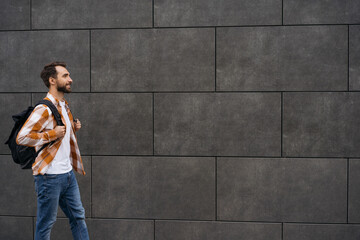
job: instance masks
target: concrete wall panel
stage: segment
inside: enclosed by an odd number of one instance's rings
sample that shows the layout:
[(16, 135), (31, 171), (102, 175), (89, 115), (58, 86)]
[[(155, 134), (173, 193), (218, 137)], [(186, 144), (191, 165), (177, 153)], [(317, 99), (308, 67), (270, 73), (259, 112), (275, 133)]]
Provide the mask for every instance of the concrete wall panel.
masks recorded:
[(11, 30), (30, 29), (30, 0), (16, 0), (18, 1), (10, 0), (2, 0), (0, 3), (0, 17), (1, 15), (0, 28), (2, 30)]
[(359, 189), (360, 183), (360, 159), (350, 159), (349, 162), (349, 191), (349, 201), (348, 208), (349, 214), (348, 219), (350, 223), (360, 223), (360, 187)]
[(4, 144), (8, 139), (10, 135), (15, 122), (13, 121), (12, 116), (21, 112), (27, 109), (31, 104), (31, 94), (27, 93), (13, 94), (6, 94), (2, 93), (0, 96), (0, 116), (2, 116), (0, 127), (0, 130), (2, 133), (0, 140), (0, 154), (12, 154), (8, 146)]
[(347, 168), (347, 163), (346, 159), (310, 159), (266, 158), (262, 159), (238, 158), (218, 158), (218, 177), (217, 182), (218, 220), (246, 221), (298, 222), (325, 222), (346, 223), (347, 219), (347, 194), (346, 190), (347, 178), (346, 174)]
[[(112, 155), (117, 154), (121, 155), (130, 154), (152, 154), (152, 95), (148, 93), (119, 93), (115, 94), (111, 93), (106, 94), (94, 93), (85, 94), (81, 93), (76, 94), (74, 93), (66, 96), (68, 102), (74, 118), (78, 118), (82, 124), (82, 128), (77, 133), (78, 144), (80, 148), (80, 152), (85, 155), (89, 155), (93, 154), (97, 155), (106, 154)], [(46, 92), (39, 94), (34, 94), (34, 103), (46, 96)]]
[(353, 92), (328, 92), (304, 93), (284, 93), (283, 124), (283, 152), (285, 156), (308, 157), (355, 157), (360, 155), (360, 127), (358, 120), (360, 117), (360, 111), (358, 107), (360, 103), (360, 94)]
[(33, 218), (31, 217), (18, 217), (0, 216), (0, 239), (9, 240), (26, 240), (33, 239)]
[(144, 29), (140, 30), (95, 30), (91, 32), (92, 40), (92, 91), (189, 91), (214, 90), (214, 50), (215, 46), (213, 29)]
[(226, 239), (249, 240), (247, 239), (256, 240), (281, 240), (281, 224), (248, 223), (224, 222), (196, 222), (174, 221), (155, 221), (156, 236), (156, 240), (165, 240), (169, 239), (176, 240), (213, 240)]
[(74, 1), (68, 0), (59, 2), (56, 0), (32, 0), (32, 23), (34, 29), (51, 29), (78, 28), (104, 28), (127, 27), (148, 27), (152, 26), (152, 0), (82, 0)]
[(34, 182), (34, 178), (31, 170), (25, 170), (21, 169), (19, 165), (13, 162), (11, 155), (0, 155), (0, 161), (1, 165), (0, 172), (0, 193), (1, 191), (0, 200), (0, 215), (9, 216), (36, 216), (36, 208), (37, 202)]
[(73, 91), (81, 92), (90, 90), (90, 60), (89, 35), (89, 31), (28, 31), (0, 32), (0, 92), (43, 92), (48, 90), (40, 76), (43, 66), (53, 61), (65, 61), (68, 65), (68, 69), (71, 75), (74, 80), (73, 85)]
[(224, 25), (228, 26), (235, 25), (270, 25), (281, 24), (281, 12), (282, 4), (280, 0), (229, 0), (202, 0), (198, 1), (184, 0), (180, 1), (172, 0), (154, 0), (154, 21), (156, 27), (168, 27), (191, 26), (217, 26)]
[(217, 90), (226, 91), (274, 91), (343, 90), (347, 90), (347, 69), (348, 65), (347, 44), (347, 26), (302, 26), (280, 27), (257, 27), (223, 28), (217, 29), (217, 82)]
[(184, 93), (174, 94), (160, 93), (155, 95), (155, 111), (154, 122), (155, 154), (165, 155), (169, 154), (174, 155), (231, 155), (261, 156), (265, 155), (276, 156), (280, 155), (280, 129), (281, 125), (280, 120), (280, 95), (276, 93), (262, 94), (264, 93), (247, 93), (243, 94), (233, 93), (229, 94), (219, 93)]
[(360, 225), (356, 225), (348, 224), (348, 225), (330, 224), (284, 224), (284, 240), (345, 240), (358, 239), (360, 236)]
[(93, 216), (104, 218), (137, 218), (166, 219), (195, 219), (214, 220), (215, 216), (215, 164), (213, 158), (181, 158), (159, 157), (114, 157), (98, 156), (93, 158), (93, 179), (92, 192)]
[(303, 0), (299, 1), (295, 0), (283, 0), (283, 18), (284, 24), (351, 24), (360, 22), (360, 2), (357, 0), (331, 0), (327, 1), (319, 0)]
[[(145, 220), (127, 220), (105, 219), (86, 219), (86, 223), (88, 228), (89, 238), (94, 240), (98, 239), (115, 240), (121, 239), (142, 240), (154, 240), (154, 225), (153, 221)], [(56, 220), (56, 222), (51, 233), (51, 240), (73, 239), (69, 224), (67, 219), (61, 218)]]
[(353, 26), (349, 26), (349, 87), (351, 91), (356, 91), (360, 90), (360, 37), (360, 25), (351, 25)]

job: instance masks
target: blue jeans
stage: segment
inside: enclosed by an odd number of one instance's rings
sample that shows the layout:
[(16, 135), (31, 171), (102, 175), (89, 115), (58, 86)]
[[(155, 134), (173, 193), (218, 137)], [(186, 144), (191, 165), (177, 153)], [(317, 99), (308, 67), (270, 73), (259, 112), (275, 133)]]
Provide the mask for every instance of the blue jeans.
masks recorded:
[(82, 205), (80, 197), (80, 193), (76, 178), (74, 173), (72, 171), (62, 174), (54, 174), (36, 175), (34, 176), (35, 188), (37, 195), (37, 216), (35, 236), (35, 240), (49, 240), (51, 229), (56, 220), (58, 205), (69, 219), (73, 238), (77, 240), (88, 240), (89, 238), (87, 228), (85, 221), (85, 211)]

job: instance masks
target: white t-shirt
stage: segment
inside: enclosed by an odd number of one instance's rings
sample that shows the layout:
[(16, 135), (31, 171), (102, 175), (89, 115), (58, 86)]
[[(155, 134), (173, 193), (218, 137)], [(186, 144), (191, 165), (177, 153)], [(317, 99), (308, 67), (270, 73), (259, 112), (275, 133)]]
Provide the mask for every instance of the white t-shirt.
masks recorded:
[(64, 119), (65, 119), (66, 131), (65, 135), (62, 140), (61, 144), (56, 154), (56, 155), (49, 165), (48, 170), (45, 172), (48, 174), (59, 174), (66, 173), (72, 170), (72, 166), (70, 162), (70, 131), (72, 131), (71, 126), (70, 120), (65, 107), (65, 101), (59, 101)]

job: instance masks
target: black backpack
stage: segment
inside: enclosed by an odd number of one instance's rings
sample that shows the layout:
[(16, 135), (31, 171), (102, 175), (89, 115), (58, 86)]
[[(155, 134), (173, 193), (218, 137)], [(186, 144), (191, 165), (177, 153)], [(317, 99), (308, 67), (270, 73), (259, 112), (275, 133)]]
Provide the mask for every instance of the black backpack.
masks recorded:
[(8, 140), (4, 144), (8, 144), (12, 154), (13, 161), (21, 166), (22, 169), (30, 169), (36, 158), (39, 152), (43, 149), (50, 144), (54, 143), (55, 141), (44, 144), (37, 153), (34, 147), (19, 145), (16, 142), (16, 138), (19, 132), (26, 121), (32, 112), (35, 107), (40, 104), (44, 104), (50, 108), (56, 120), (58, 126), (65, 126), (62, 122), (61, 117), (56, 107), (51, 101), (47, 100), (40, 100), (34, 107), (30, 106), (27, 109), (20, 113), (12, 116), (15, 123)]

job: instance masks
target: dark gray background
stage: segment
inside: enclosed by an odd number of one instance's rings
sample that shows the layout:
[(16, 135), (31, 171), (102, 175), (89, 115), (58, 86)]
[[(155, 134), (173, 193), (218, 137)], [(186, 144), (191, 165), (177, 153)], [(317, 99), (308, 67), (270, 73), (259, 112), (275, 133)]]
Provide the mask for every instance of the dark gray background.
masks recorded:
[[(360, 239), (360, 0), (127, 0), (1, 0), (0, 5), (0, 120), (1, 141), (5, 142), (13, 124), (11, 116), (42, 99), (48, 91), (39, 76), (44, 65), (55, 60), (66, 61), (73, 80), (73, 93), (66, 96), (74, 115), (82, 121), (82, 129), (77, 135), (87, 175), (78, 177), (91, 239), (170, 240), (343, 240)], [(12, 162), (7, 146), (0, 144), (0, 239), (13, 240), (32, 239), (36, 220), (36, 196), (31, 172), (22, 170)], [(70, 226), (60, 211), (52, 233), (52, 239), (71, 239)]]

